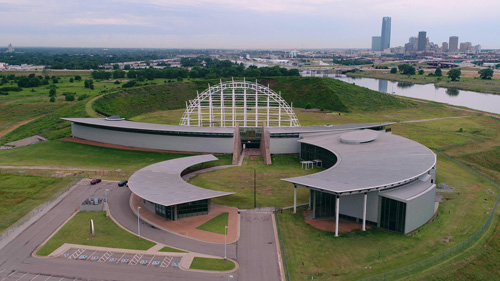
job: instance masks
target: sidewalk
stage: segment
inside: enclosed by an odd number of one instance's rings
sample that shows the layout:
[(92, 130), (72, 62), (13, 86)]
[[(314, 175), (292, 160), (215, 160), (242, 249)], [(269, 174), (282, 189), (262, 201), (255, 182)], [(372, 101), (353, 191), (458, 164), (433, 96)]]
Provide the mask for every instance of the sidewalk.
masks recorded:
[(230, 244), (238, 241), (240, 232), (240, 217), (237, 208), (211, 204), (209, 213), (210, 214), (179, 219), (175, 221), (168, 220), (153, 213), (143, 205), (139, 197), (132, 193), (130, 200), (130, 208), (137, 214), (137, 207), (141, 206), (141, 219), (158, 228), (180, 235), (206, 242), (224, 244), (225, 240), (225, 236), (222, 234), (204, 231), (196, 228), (222, 213), (227, 212), (229, 213), (228, 224), (227, 243)]

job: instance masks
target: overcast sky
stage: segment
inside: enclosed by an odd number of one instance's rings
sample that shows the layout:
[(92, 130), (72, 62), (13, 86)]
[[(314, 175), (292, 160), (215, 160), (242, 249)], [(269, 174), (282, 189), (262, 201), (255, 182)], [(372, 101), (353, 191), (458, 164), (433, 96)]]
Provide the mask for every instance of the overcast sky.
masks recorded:
[(440, 45), (452, 35), (459, 35), (459, 42), (471, 41), (473, 45), (481, 44), (483, 48), (500, 48), (500, 0), (479, 0), (473, 1), (451, 0), (271, 0), (87, 0), (0, 0), (0, 46), (6, 46), (11, 43), (15, 46), (94, 47), (184, 48), (241, 48), (245, 49), (264, 48), (282, 49), (319, 48), (371, 48), (371, 36), (380, 35), (383, 16), (392, 17), (391, 47), (404, 45), (410, 36), (417, 36), (418, 31), (426, 31), (430, 41)]

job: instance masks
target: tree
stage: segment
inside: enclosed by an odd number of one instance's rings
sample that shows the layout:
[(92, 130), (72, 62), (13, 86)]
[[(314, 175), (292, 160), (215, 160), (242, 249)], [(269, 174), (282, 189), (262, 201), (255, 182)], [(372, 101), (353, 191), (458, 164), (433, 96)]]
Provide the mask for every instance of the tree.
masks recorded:
[(442, 71), (440, 67), (437, 67), (434, 73), (435, 76), (437, 76), (441, 77), (442, 75)]
[(390, 73), (393, 74), (397, 73), (398, 71), (399, 70), (395, 67), (391, 68), (391, 69)]
[(92, 90), (94, 88), (93, 84), (93, 80), (92, 79), (88, 79), (84, 81), (84, 87), (87, 88), (88, 88)]
[(74, 81), (74, 78), (70, 78), (69, 81), (71, 83), (75, 82)]
[(485, 68), (478, 71), (479, 75), (480, 78), (484, 80), (491, 79), (493, 75), (493, 69), (489, 68)]
[(124, 70), (130, 70), (131, 68), (131, 66), (129, 65), (125, 65), (124, 68)]
[(424, 70), (420, 69), (418, 72), (419, 75), (423, 75), (424, 74)]
[(55, 97), (56, 95), (56, 89), (55, 88), (51, 88), (49, 92), (49, 96), (51, 97)]
[(80, 75), (76, 75), (74, 78), (74, 80), (79, 81), (83, 80), (82, 79)]
[(65, 101), (74, 101), (75, 97), (74, 94), (66, 94), (65, 97)]
[(113, 66), (113, 70), (121, 69), (120, 68), (120, 66), (118, 64), (114, 64)]
[(49, 101), (51, 102), (55, 102), (55, 97), (50, 97)]
[(460, 79), (461, 74), (461, 70), (458, 68), (454, 68), (449, 71), (448, 72), (448, 76), (451, 80), (452, 81), (456, 81)]
[(416, 71), (416, 69), (412, 66), (408, 64), (402, 64), (398, 66), (398, 68), (402, 75), (403, 74), (410, 75), (414, 75)]

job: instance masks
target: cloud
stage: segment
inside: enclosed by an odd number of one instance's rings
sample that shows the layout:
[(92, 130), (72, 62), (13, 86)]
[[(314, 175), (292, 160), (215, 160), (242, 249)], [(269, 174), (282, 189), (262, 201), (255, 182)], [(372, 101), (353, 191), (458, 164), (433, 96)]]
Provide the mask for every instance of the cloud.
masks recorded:
[(136, 18), (92, 18), (89, 17), (85, 18), (75, 18), (68, 21), (64, 24), (85, 25), (129, 25), (146, 26), (150, 26), (151, 24), (143, 20)]

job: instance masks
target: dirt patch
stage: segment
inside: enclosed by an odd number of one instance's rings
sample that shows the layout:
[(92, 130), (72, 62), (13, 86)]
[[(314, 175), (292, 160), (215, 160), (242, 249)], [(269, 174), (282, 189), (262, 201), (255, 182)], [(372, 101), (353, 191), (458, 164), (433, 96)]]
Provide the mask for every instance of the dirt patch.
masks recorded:
[[(335, 218), (315, 219), (307, 219), (313, 216), (307, 212), (304, 212), (305, 222), (315, 228), (322, 230), (322, 231), (335, 232)], [(339, 233), (347, 233), (356, 230), (361, 230), (362, 226), (361, 219), (359, 223), (353, 221), (347, 220), (340, 218), (339, 221), (339, 225), (338, 229)], [(372, 226), (366, 225), (366, 229), (371, 229)]]

